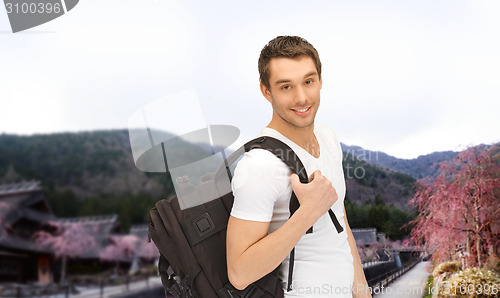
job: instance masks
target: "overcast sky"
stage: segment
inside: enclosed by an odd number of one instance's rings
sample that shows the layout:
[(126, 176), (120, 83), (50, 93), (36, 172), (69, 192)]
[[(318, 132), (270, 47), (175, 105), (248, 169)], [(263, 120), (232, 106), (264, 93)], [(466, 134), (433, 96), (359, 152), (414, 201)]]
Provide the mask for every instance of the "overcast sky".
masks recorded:
[(174, 108), (159, 111), (165, 116), (165, 130), (174, 130), (168, 118), (188, 128), (190, 123), (229, 124), (241, 129), (240, 143), (255, 136), (271, 119), (271, 106), (261, 95), (258, 86), (257, 58), (262, 47), (276, 35), (301, 35), (317, 48), (323, 63), (323, 87), (317, 120), (331, 126), (344, 143), (382, 151), (400, 158), (412, 158), (435, 151), (461, 150), (468, 145), (500, 141), (500, 1), (410, 1), (266, 1), (82, 0), (75, 8), (56, 20), (16, 34), (12, 34), (4, 6), (0, 7), (0, 132), (22, 134), (126, 128), (132, 114), (146, 105), (167, 95), (188, 89), (196, 91), (202, 109)]

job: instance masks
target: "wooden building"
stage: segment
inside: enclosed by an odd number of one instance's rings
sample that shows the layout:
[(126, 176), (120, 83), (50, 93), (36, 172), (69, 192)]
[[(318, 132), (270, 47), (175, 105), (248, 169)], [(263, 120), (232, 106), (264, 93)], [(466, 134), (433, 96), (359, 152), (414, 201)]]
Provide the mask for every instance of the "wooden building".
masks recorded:
[(39, 182), (23, 182), (17, 183), (0, 185), (0, 281), (25, 282), (33, 282), (48, 283), (51, 279), (51, 264), (53, 260), (53, 255), (50, 250), (41, 248), (36, 245), (32, 237), (38, 231), (40, 231), (42, 223), (47, 221), (54, 220), (54, 216), (48, 204), (47, 199)]

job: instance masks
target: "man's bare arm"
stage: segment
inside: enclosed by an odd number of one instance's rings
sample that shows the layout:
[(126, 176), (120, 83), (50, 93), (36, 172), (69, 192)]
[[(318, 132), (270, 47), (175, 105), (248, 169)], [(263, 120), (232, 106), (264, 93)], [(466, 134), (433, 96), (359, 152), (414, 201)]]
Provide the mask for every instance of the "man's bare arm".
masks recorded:
[(349, 245), (351, 250), (351, 253), (353, 257), (354, 275), (353, 288), (353, 297), (357, 298), (361, 298), (372, 297), (370, 293), (361, 263), (361, 262), (355, 241), (351, 230), (347, 220), (347, 215), (344, 206), (344, 218), (348, 240)]
[(301, 205), (291, 218), (278, 229), (267, 236), (269, 223), (250, 221), (230, 217), (227, 232), (227, 248), (228, 276), (231, 283), (238, 289), (243, 289), (275, 269), (286, 257), (302, 236), (333, 204), (337, 199), (337, 195), (329, 180), (322, 175), (320, 171), (316, 171), (311, 176), (311, 182), (307, 184), (302, 184), (294, 173), (291, 178), (292, 187)]
[(229, 279), (233, 286), (239, 289), (244, 289), (250, 284), (272, 271), (283, 261), (305, 232), (314, 224), (306, 214), (299, 208), (290, 219), (286, 222), (277, 230), (271, 234), (267, 235), (269, 223), (257, 222), (238, 219), (239, 218), (230, 217), (227, 234), (228, 240), (228, 271)]

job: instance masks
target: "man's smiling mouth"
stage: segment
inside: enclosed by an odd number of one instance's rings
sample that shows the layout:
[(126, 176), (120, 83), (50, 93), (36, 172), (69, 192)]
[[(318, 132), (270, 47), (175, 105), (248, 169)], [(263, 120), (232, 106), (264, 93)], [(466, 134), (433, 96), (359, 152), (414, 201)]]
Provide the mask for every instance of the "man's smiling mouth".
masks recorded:
[(310, 112), (311, 107), (309, 105), (309, 107), (297, 109), (292, 109), (292, 111), (293, 111), (298, 115), (302, 116), (308, 114), (309, 110)]

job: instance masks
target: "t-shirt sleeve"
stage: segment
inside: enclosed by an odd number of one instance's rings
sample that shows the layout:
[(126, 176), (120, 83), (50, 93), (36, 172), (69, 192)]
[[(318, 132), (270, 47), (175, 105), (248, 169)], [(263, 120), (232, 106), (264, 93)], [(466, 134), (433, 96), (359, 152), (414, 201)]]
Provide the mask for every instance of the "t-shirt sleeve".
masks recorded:
[(244, 155), (237, 165), (231, 184), (234, 197), (234, 202), (231, 214), (232, 216), (240, 219), (263, 222), (270, 222), (273, 215), (274, 206), (278, 198), (287, 186), (290, 180), (288, 167), (279, 159), (267, 150), (259, 149), (254, 149), (244, 154)]

